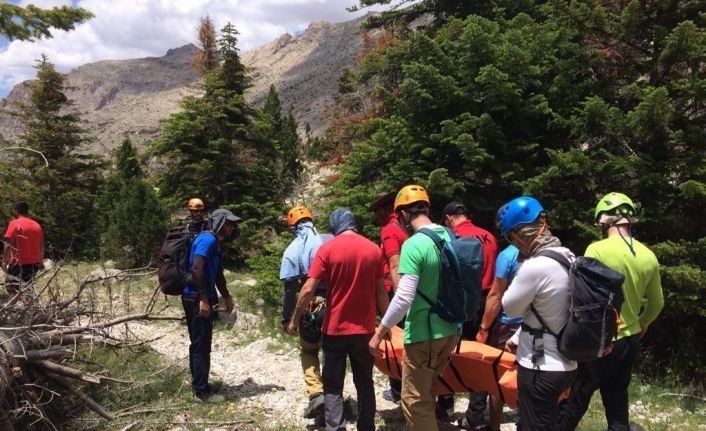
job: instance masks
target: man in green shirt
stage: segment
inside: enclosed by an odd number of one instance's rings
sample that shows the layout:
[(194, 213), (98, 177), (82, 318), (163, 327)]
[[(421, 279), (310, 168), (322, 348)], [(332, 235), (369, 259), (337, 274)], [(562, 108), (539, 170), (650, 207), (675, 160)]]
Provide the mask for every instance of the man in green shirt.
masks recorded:
[(559, 431), (574, 430), (586, 411), (594, 392), (599, 388), (604, 406), (609, 431), (630, 431), (628, 393), (633, 365), (639, 353), (641, 339), (648, 327), (659, 315), (664, 303), (660, 277), (659, 263), (651, 250), (633, 238), (632, 227), (636, 222), (636, 208), (631, 199), (622, 193), (609, 193), (600, 200), (595, 210), (595, 221), (601, 228), (604, 239), (589, 245), (584, 256), (595, 258), (625, 276), (623, 287), (624, 301), (621, 309), (618, 333), (613, 343), (613, 351), (605, 357), (586, 363), (579, 363), (579, 374), (571, 390), (570, 398), (561, 406)]
[[(435, 413), (435, 387), (439, 376), (445, 367), (461, 333), (461, 325), (447, 322), (430, 310), (430, 303), (416, 293), (424, 293), (433, 304), (438, 297), (440, 265), (438, 251), (433, 241), (425, 234), (415, 233), (402, 244), (399, 269), (400, 279), (397, 290), (389, 307), (369, 344), (371, 354), (377, 357), (381, 340), (389, 336), (390, 329), (405, 316), (404, 339), (405, 356), (403, 361), (401, 403), (408, 431), (438, 431)], [(430, 202), (425, 189), (417, 185), (410, 185), (401, 189), (395, 200), (394, 209), (401, 223), (411, 233), (423, 228), (431, 229), (446, 241), (450, 239), (444, 227), (432, 223), (429, 217)]]

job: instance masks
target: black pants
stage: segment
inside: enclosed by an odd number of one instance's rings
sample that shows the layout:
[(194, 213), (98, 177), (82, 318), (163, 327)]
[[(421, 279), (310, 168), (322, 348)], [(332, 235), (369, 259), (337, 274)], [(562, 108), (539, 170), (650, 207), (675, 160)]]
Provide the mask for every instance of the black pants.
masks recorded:
[(520, 421), (520, 431), (553, 431), (557, 430), (558, 410), (558, 398), (564, 390), (570, 387), (577, 375), (577, 371), (544, 371), (526, 368), (518, 365), (518, 402)]
[(343, 389), (346, 372), (346, 359), (349, 358), (357, 395), (358, 406), (357, 431), (375, 431), (374, 419), (376, 407), (373, 378), (373, 370), (374, 360), (368, 349), (368, 343), (373, 334), (331, 336), (324, 334), (322, 338), (322, 349), (324, 353), (322, 376), (324, 388), (325, 409), (326, 431), (342, 431), (346, 430), (343, 408), (344, 401), (343, 394)]
[(199, 315), (199, 302), (198, 298), (190, 298), (182, 297), (182, 303), (185, 313), (187, 326), (191, 343), (189, 347), (189, 362), (192, 379), (192, 389), (195, 395), (200, 397), (207, 396), (211, 391), (208, 381), (210, 369), (210, 357), (213, 328), (216, 312), (212, 310), (209, 317), (204, 318)]
[(39, 264), (30, 264), (22, 265), (16, 264), (9, 267), (7, 271), (8, 275), (13, 276), (6, 279), (6, 290), (11, 295), (15, 295), (19, 290), (21, 286), (31, 281), (33, 277), (38, 271), (41, 265)]
[(600, 390), (609, 431), (629, 431), (629, 412), (628, 389), (631, 379), (633, 365), (640, 351), (639, 336), (633, 335), (614, 342), (613, 351), (608, 356), (589, 362), (579, 363), (577, 380), (572, 387), (570, 398), (560, 405), (559, 431), (570, 431), (574, 430), (587, 410), (594, 392)]

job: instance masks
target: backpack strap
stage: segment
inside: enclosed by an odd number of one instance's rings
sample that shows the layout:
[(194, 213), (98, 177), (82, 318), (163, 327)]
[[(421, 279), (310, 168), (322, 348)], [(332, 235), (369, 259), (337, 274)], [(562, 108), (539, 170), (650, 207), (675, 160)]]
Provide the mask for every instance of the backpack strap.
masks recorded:
[[(539, 342), (544, 333), (548, 333), (556, 338), (558, 344), (560, 339), (560, 334), (557, 334), (550, 329), (532, 303), (530, 305), (530, 309), (532, 313), (539, 322), (542, 328), (533, 328), (523, 322), (521, 328), (533, 336), (533, 344), (532, 361), (536, 368), (538, 366), (538, 360), (544, 355), (543, 344)], [(568, 272), (571, 270), (572, 263), (569, 258), (563, 254), (551, 249), (545, 249), (536, 253), (533, 257), (542, 256), (547, 257), (557, 262)]]
[[(444, 244), (444, 240), (436, 233), (430, 229), (426, 228), (422, 228), (417, 231), (423, 234), (430, 238), (434, 243), (436, 247), (439, 254), (443, 248)], [(419, 289), (416, 290), (421, 296), (430, 306), (433, 313), (435, 303), (431, 301), (429, 297)]]
[(533, 257), (539, 256), (543, 256), (554, 260), (563, 266), (567, 271), (571, 269), (572, 263), (569, 258), (565, 255), (549, 248), (547, 248), (536, 253)]

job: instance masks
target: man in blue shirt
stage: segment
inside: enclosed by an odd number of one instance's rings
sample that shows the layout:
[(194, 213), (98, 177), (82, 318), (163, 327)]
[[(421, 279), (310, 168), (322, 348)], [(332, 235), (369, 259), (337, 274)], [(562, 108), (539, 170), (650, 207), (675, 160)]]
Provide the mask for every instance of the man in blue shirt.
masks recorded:
[(223, 298), (228, 312), (232, 312), (234, 307), (233, 300), (228, 291), (223, 271), (223, 258), (220, 243), (236, 238), (238, 231), (238, 223), (241, 219), (226, 209), (217, 209), (209, 219), (211, 230), (200, 233), (193, 242), (190, 253), (188, 270), (190, 274), (190, 281), (182, 293), (182, 301), (191, 343), (189, 349), (189, 361), (192, 378), (192, 387), (196, 400), (200, 402), (221, 402), (224, 397), (212, 393), (208, 381), (213, 324), (216, 314), (212, 308), (218, 301), (217, 289)]
[[(310, 266), (317, 251), (323, 242), (323, 235), (319, 235), (313, 224), (313, 216), (310, 210), (303, 206), (295, 206), (289, 212), (287, 218), (289, 229), (295, 237), (284, 252), (280, 269), (280, 278), (284, 283), (281, 320), (282, 329), (285, 330), (291, 319), (297, 302), (297, 295), (302, 285), (306, 282)], [(319, 354), (321, 343), (320, 338), (312, 339), (299, 332), (300, 355), (306, 390), (310, 401), (302, 416), (306, 418), (318, 418), (322, 423), (324, 406), (323, 385), (320, 368)], [(327, 284), (323, 282), (310, 306), (313, 309), (323, 307), (325, 303)]]

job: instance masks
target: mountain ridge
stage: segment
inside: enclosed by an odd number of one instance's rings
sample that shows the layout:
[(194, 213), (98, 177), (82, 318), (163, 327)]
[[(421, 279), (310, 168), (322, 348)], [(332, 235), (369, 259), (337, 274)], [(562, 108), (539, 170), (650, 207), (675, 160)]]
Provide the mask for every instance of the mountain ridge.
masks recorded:
[[(157, 138), (161, 131), (160, 122), (179, 109), (180, 102), (187, 96), (200, 94), (199, 77), (191, 66), (191, 60), (198, 50), (193, 44), (169, 49), (164, 56), (124, 60), (104, 60), (79, 66), (65, 75), (66, 94), (74, 103), (74, 108), (83, 114), (88, 133), (94, 139), (88, 150), (92, 152), (108, 152), (117, 146), (127, 134), (138, 147), (143, 147), (147, 141)], [(241, 59), (250, 72), (251, 86), (246, 92), (246, 98), (253, 106), (261, 106), (271, 85), (276, 85), (285, 112), (291, 110), (298, 121), (302, 135), (307, 124), (314, 135), (321, 135), (329, 125), (337, 91), (337, 78), (344, 67), (353, 67), (362, 45), (359, 35), (363, 17), (340, 23), (314, 21), (299, 37), (286, 33), (271, 41), (242, 54)], [(14, 139), (23, 131), (20, 119), (0, 111), (0, 141)], [(23, 101), (28, 97), (30, 80), (14, 85), (6, 99), (0, 99), (0, 109), (11, 110), (14, 103)]]

